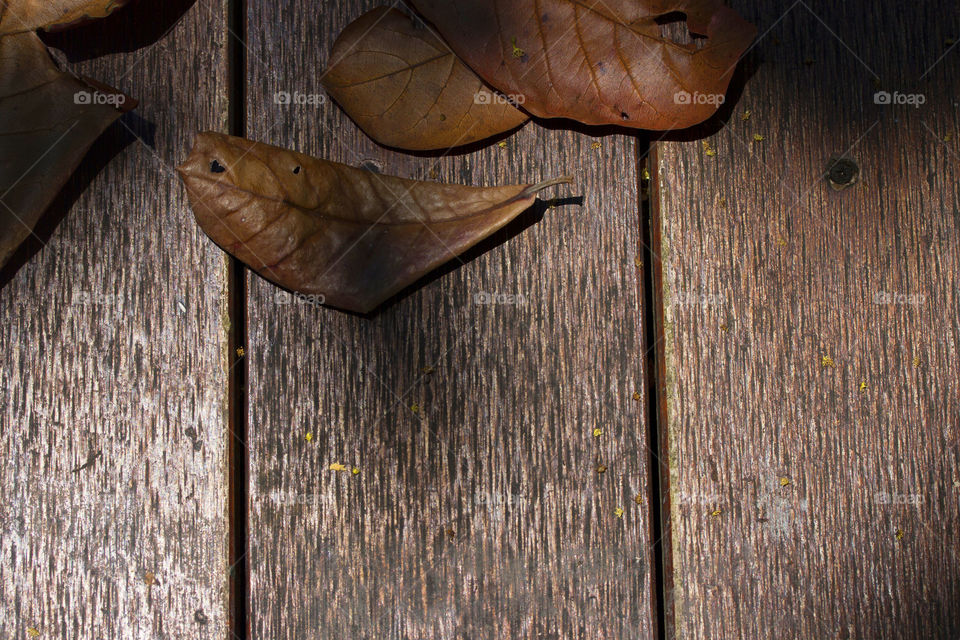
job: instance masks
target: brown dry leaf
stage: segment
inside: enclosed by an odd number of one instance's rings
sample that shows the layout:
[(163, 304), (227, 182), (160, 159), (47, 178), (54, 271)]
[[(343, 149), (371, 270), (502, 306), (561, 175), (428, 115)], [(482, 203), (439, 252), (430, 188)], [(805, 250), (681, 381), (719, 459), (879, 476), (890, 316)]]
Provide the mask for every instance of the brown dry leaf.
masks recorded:
[(45, 46), (34, 32), (0, 37), (0, 265), (4, 264), (20, 243), (29, 236), (34, 226), (78, 165), (94, 140), (125, 111), (135, 107), (135, 101), (115, 90), (88, 79), (78, 78), (58, 70), (51, 59)]
[(422, 182), (382, 175), (260, 143), (216, 133), (199, 133), (191, 155), (179, 169), (199, 225), (217, 244), (269, 280), (294, 291), (315, 295), (330, 306), (366, 313), (424, 275), (484, 239), (533, 204), (537, 191), (570, 178), (537, 184), (482, 188)]
[(90, 20), (106, 17), (129, 2), (129, 0), (0, 0), (0, 35), (28, 32), (41, 28), (49, 30), (62, 30)]
[(451, 148), (491, 137), (522, 125), (529, 117), (483, 83), (432, 31), (397, 9), (382, 7), (368, 12), (346, 27), (335, 42), (330, 58), (332, 65), (325, 73), (323, 83), (328, 92), (371, 138), (383, 145), (410, 150), (430, 150)]
[[(714, 114), (731, 78), (735, 64), (755, 36), (756, 28), (718, 0), (623, 0), (591, 3), (580, 0), (516, 0), (498, 3), (493, 0), (411, 0), (416, 9), (433, 24), (456, 53), (488, 83), (507, 94), (524, 96), (523, 108), (534, 116), (571, 118), (593, 125), (610, 124), (660, 130), (689, 127)], [(696, 42), (681, 45), (661, 35), (657, 19), (679, 13), (685, 14), (689, 32), (708, 37), (701, 48)]]

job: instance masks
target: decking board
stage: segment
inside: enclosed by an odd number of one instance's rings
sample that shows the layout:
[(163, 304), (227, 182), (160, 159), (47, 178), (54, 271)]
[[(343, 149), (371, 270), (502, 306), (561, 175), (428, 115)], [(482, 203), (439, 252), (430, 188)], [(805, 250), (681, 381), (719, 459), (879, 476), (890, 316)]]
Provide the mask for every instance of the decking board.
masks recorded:
[[(733, 5), (758, 24), (763, 35), (745, 62), (746, 85), (722, 129), (707, 136), (712, 158), (699, 140), (659, 142), (655, 195), (660, 223), (663, 292), (671, 548), (672, 638), (955, 638), (960, 630), (958, 471), (960, 395), (957, 373), (960, 307), (956, 284), (960, 255), (958, 87), (955, 8), (893, 3), (785, 3), (738, 2)], [(821, 178), (832, 157), (846, 154), (860, 166), (860, 182), (837, 192)], [(875, 91), (923, 93), (928, 101), (918, 108), (874, 104)]]
[(0, 289), (0, 372), (3, 391), (0, 407), (0, 483), (0, 637), (69, 639), (218, 638), (226, 637), (227, 549), (226, 468), (227, 367), (225, 315), (227, 261), (197, 228), (172, 167), (184, 157), (198, 128), (222, 128), (227, 120), (225, 2), (200, 2), (180, 17), (185, 4), (139, 2), (98, 24), (48, 38), (72, 60), (71, 69), (120, 88), (140, 101), (138, 109), (99, 139), (58, 202), (47, 224), (68, 209), (44, 247), (28, 258)]
[[(341, 636), (391, 638), (651, 638), (653, 602), (648, 510), (648, 461), (639, 279), (636, 263), (640, 242), (634, 139), (622, 136), (595, 137), (530, 125), (498, 145), (439, 159), (404, 155), (375, 146), (333, 103), (318, 108), (275, 105), (274, 92), (322, 93), (319, 76), (339, 30), (377, 3), (344, 1), (326, 3), (320, 12), (301, 0), (285, 8), (259, 0), (248, 2), (248, 136), (356, 166), (368, 162), (386, 174), (479, 185), (527, 182), (573, 173), (577, 186), (556, 191), (557, 196), (584, 196), (583, 206), (563, 205), (523, 220), (369, 319), (293, 302), (256, 275), (249, 279), (251, 637), (314, 638)], [(521, 304), (476, 305), (475, 296), (483, 292), (524, 298)], [(359, 474), (329, 470), (331, 462), (358, 468)]]

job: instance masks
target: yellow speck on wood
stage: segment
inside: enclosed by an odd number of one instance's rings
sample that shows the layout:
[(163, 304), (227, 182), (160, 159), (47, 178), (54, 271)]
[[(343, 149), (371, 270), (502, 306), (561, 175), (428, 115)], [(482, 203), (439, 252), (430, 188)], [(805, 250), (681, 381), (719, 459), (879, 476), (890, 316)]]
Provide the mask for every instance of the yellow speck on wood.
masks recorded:
[(788, 244), (787, 240), (782, 237), (778, 237), (777, 241), (777, 245), (783, 247), (788, 245)]
[(722, 510), (720, 508), (716, 508), (710, 515), (713, 517), (717, 517), (721, 514)]
[(751, 110), (745, 110), (743, 114), (741, 116), (742, 121), (746, 121), (750, 120), (752, 114)]
[(360, 469), (357, 467), (352, 467), (351, 472), (354, 475), (359, 475), (360, 473)]
[(641, 178), (644, 180), (650, 180), (651, 175), (650, 174), (649, 170), (647, 168), (643, 168), (641, 174)]
[(150, 571), (146, 571), (143, 578), (143, 582), (148, 586), (153, 586), (156, 582), (155, 574)]
[(728, 203), (725, 197), (721, 197), (719, 201), (719, 206), (722, 208), (726, 208)]
[(633, 400), (638, 401), (640, 400), (642, 396), (641, 395), (638, 391), (634, 391), (632, 395)]
[(895, 537), (897, 541), (898, 541), (902, 540), (904, 536), (904, 532), (900, 529), (899, 528), (896, 530)]
[(595, 428), (593, 431), (593, 435), (594, 437), (598, 437), (602, 435), (602, 430), (599, 428)]
[(861, 393), (866, 391), (869, 388), (867, 383), (864, 381), (862, 381), (859, 386), (859, 390)]
[(727, 324), (726, 323), (722, 323), (720, 326), (720, 329), (724, 332), (728, 332), (729, 330), (729, 328)]
[(640, 506), (643, 502), (643, 497), (641, 494), (637, 494), (634, 498), (634, 502)]
[(512, 53), (514, 57), (519, 58), (523, 57), (525, 55), (525, 51), (518, 46), (516, 37), (514, 37), (511, 42), (512, 46)]
[(27, 632), (31, 637), (36, 637), (40, 635), (40, 631), (37, 629), (33, 627), (28, 627)]
[(943, 140), (945, 142), (951, 142), (953, 138), (953, 134), (951, 133), (946, 133), (948, 134), (944, 135)]
[(602, 142), (598, 141), (594, 141), (591, 146), (593, 150), (601, 149), (602, 147)]
[(920, 358), (917, 356), (913, 358), (913, 365), (916, 369), (920, 366), (921, 362)]
[(754, 142), (758, 143), (763, 141), (764, 139), (763, 135), (758, 134), (754, 134), (753, 137)]
[(637, 268), (642, 267), (642, 256), (638, 254), (635, 258), (634, 263), (634, 264)]
[(781, 477), (779, 480), (779, 484), (782, 486), (787, 486), (791, 484), (791, 480), (787, 477)]
[(348, 470), (346, 466), (340, 463), (332, 463), (329, 465), (329, 469), (333, 471), (344, 471)]
[(709, 140), (702, 140), (702, 147), (705, 154), (709, 157), (713, 157), (716, 155), (716, 151), (710, 144)]
[(598, 474), (602, 474), (606, 472), (607, 468), (606, 466), (602, 464), (598, 464), (596, 468), (596, 471)]
[(615, 516), (618, 518), (622, 518), (624, 511), (621, 507), (617, 507), (614, 511)]
[(428, 375), (434, 373), (435, 369), (431, 366), (425, 366), (420, 369), (421, 374), (426, 375)]
[(239, 357), (243, 357), (245, 352), (243, 347), (238, 347), (236, 350), (236, 352)]
[(311, 442), (313, 438), (313, 436), (312, 432), (307, 432), (304, 437), (305, 437), (306, 441)]
[(498, 145), (499, 148), (503, 149), (507, 147), (507, 143), (505, 140), (499, 142)]
[(419, 412), (420, 408), (418, 404), (417, 403), (413, 403), (410, 407), (411, 412), (415, 413), (415, 414)]
[(835, 367), (835, 363), (831, 356), (822, 356), (821, 361), (821, 366), (824, 368), (830, 367), (831, 368)]

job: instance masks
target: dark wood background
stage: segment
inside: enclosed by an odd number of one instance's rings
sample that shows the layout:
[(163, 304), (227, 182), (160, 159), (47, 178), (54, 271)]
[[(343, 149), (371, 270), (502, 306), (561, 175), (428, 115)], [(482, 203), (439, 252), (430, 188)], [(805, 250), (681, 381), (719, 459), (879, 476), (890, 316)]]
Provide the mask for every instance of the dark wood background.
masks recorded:
[(0, 290), (0, 390), (0, 487), (0, 637), (70, 638), (143, 638), (224, 637), (227, 633), (226, 419), (227, 409), (226, 299), (228, 262), (199, 231), (172, 167), (181, 161), (197, 130), (227, 126), (226, 3), (209, 0), (186, 11), (183, 3), (140, 2), (102, 22), (48, 39), (71, 69), (117, 87), (141, 100), (137, 110), (113, 126), (96, 144), (51, 211), (31, 256)]
[[(960, 503), (958, 360), (960, 305), (957, 283), (960, 254), (958, 52), (950, 43), (960, 28), (957, 6), (928, 2), (905, 11), (902, 3), (754, 3), (739, 8), (765, 32), (742, 65), (751, 74), (722, 128), (704, 138), (716, 155), (705, 155), (702, 142), (658, 144), (656, 182), (664, 317), (666, 433), (670, 460), (668, 525), (671, 536), (673, 614), (677, 638), (956, 638), (960, 633)], [(859, 165), (860, 181), (838, 192), (822, 176), (834, 156), (844, 156)], [(874, 104), (875, 91), (925, 95), (921, 107)]]
[[(889, 0), (865, 6), (819, 2), (732, 3), (761, 30), (718, 117), (697, 130), (655, 139), (651, 161), (644, 136), (533, 122), (494, 145), (436, 157), (399, 154), (374, 145), (335, 105), (277, 105), (276, 92), (322, 94), (320, 75), (339, 30), (377, 3), (367, 0), (279, 3), (249, 0), (241, 7), (226, 0), (140, 1), (101, 23), (47, 39), (73, 68), (137, 96), (142, 104), (99, 141), (45, 222), (49, 231), (2, 287), (0, 449), (4, 456), (0, 505), (0, 636), (11, 637), (131, 638), (943, 638), (960, 638), (960, 387), (958, 383), (960, 224), (959, 8), (943, 1), (905, 8)], [(245, 276), (246, 307), (230, 313), (227, 259), (197, 228), (171, 167), (184, 158), (198, 129), (227, 131), (388, 174), (471, 184), (525, 183), (570, 173), (577, 179), (555, 208), (538, 208), (366, 319), (299, 302), (256, 276)], [(230, 545), (237, 474), (228, 472), (232, 430), (240, 430), (247, 471), (248, 550), (238, 565)], [(857, 163), (859, 181), (836, 191), (823, 176), (837, 156)], [(231, 424), (229, 379), (246, 373), (246, 413)], [(876, 91), (924, 95), (924, 105), (877, 105)], [(239, 566), (250, 582), (244, 602), (229, 599)], [(479, 293), (513, 295), (521, 304), (477, 305)], [(648, 165), (652, 175), (647, 210), (640, 175)], [(228, 337), (239, 328), (244, 354), (238, 357)], [(234, 628), (242, 604), (250, 630)]]

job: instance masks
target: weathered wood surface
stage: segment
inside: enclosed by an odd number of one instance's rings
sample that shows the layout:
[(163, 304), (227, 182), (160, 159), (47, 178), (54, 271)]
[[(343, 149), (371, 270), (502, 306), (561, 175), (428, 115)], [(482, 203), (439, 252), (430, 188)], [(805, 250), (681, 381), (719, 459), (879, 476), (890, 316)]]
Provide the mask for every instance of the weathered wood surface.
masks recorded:
[[(676, 638), (956, 638), (960, 632), (960, 521), (958, 517), (960, 418), (958, 374), (960, 244), (958, 75), (958, 9), (950, 3), (903, 3), (757, 2), (735, 3), (764, 33), (746, 66), (757, 68), (725, 126), (707, 139), (716, 156), (707, 155), (700, 141), (660, 143), (657, 183), (662, 245), (669, 431), (673, 609)], [(836, 192), (820, 178), (831, 156), (844, 154), (860, 165), (860, 183)], [(921, 107), (874, 104), (877, 90), (925, 95)]]
[[(40, 638), (222, 638), (226, 636), (226, 516), (225, 441), (227, 376), (224, 324), (227, 262), (198, 230), (171, 167), (184, 157), (197, 128), (223, 128), (226, 119), (225, 6), (220, 1), (196, 4), (165, 34), (189, 3), (139, 2), (100, 24), (50, 39), (76, 60), (73, 69), (118, 87), (142, 101), (136, 113), (108, 131), (79, 170), (66, 193), (82, 193), (64, 217), (46, 244), (0, 289), (0, 371), (3, 394), (0, 409), (0, 486), (0, 637), (25, 638), (38, 630)], [(124, 124), (155, 147), (133, 142), (113, 158), (111, 153), (134, 138)]]
[[(474, 184), (530, 182), (570, 173), (578, 185), (557, 195), (584, 195), (584, 206), (560, 205), (517, 235), (505, 231), (461, 263), (367, 319), (296, 301), (256, 275), (249, 280), (250, 618), (253, 638), (651, 638), (653, 601), (647, 506), (633, 501), (647, 492), (646, 408), (632, 394), (644, 386), (638, 255), (637, 179), (632, 138), (597, 138), (530, 125), (500, 146), (438, 160), (378, 149), (336, 106), (286, 106), (275, 104), (275, 93), (321, 94), (320, 74), (337, 33), (377, 2), (338, 1), (318, 5), (300, 0), (288, 5), (252, 0), (248, 4), (248, 136), (353, 165), (372, 160), (384, 173)], [(518, 304), (476, 304), (476, 295), (514, 296)], [(331, 463), (345, 464), (347, 471), (330, 471)]]

